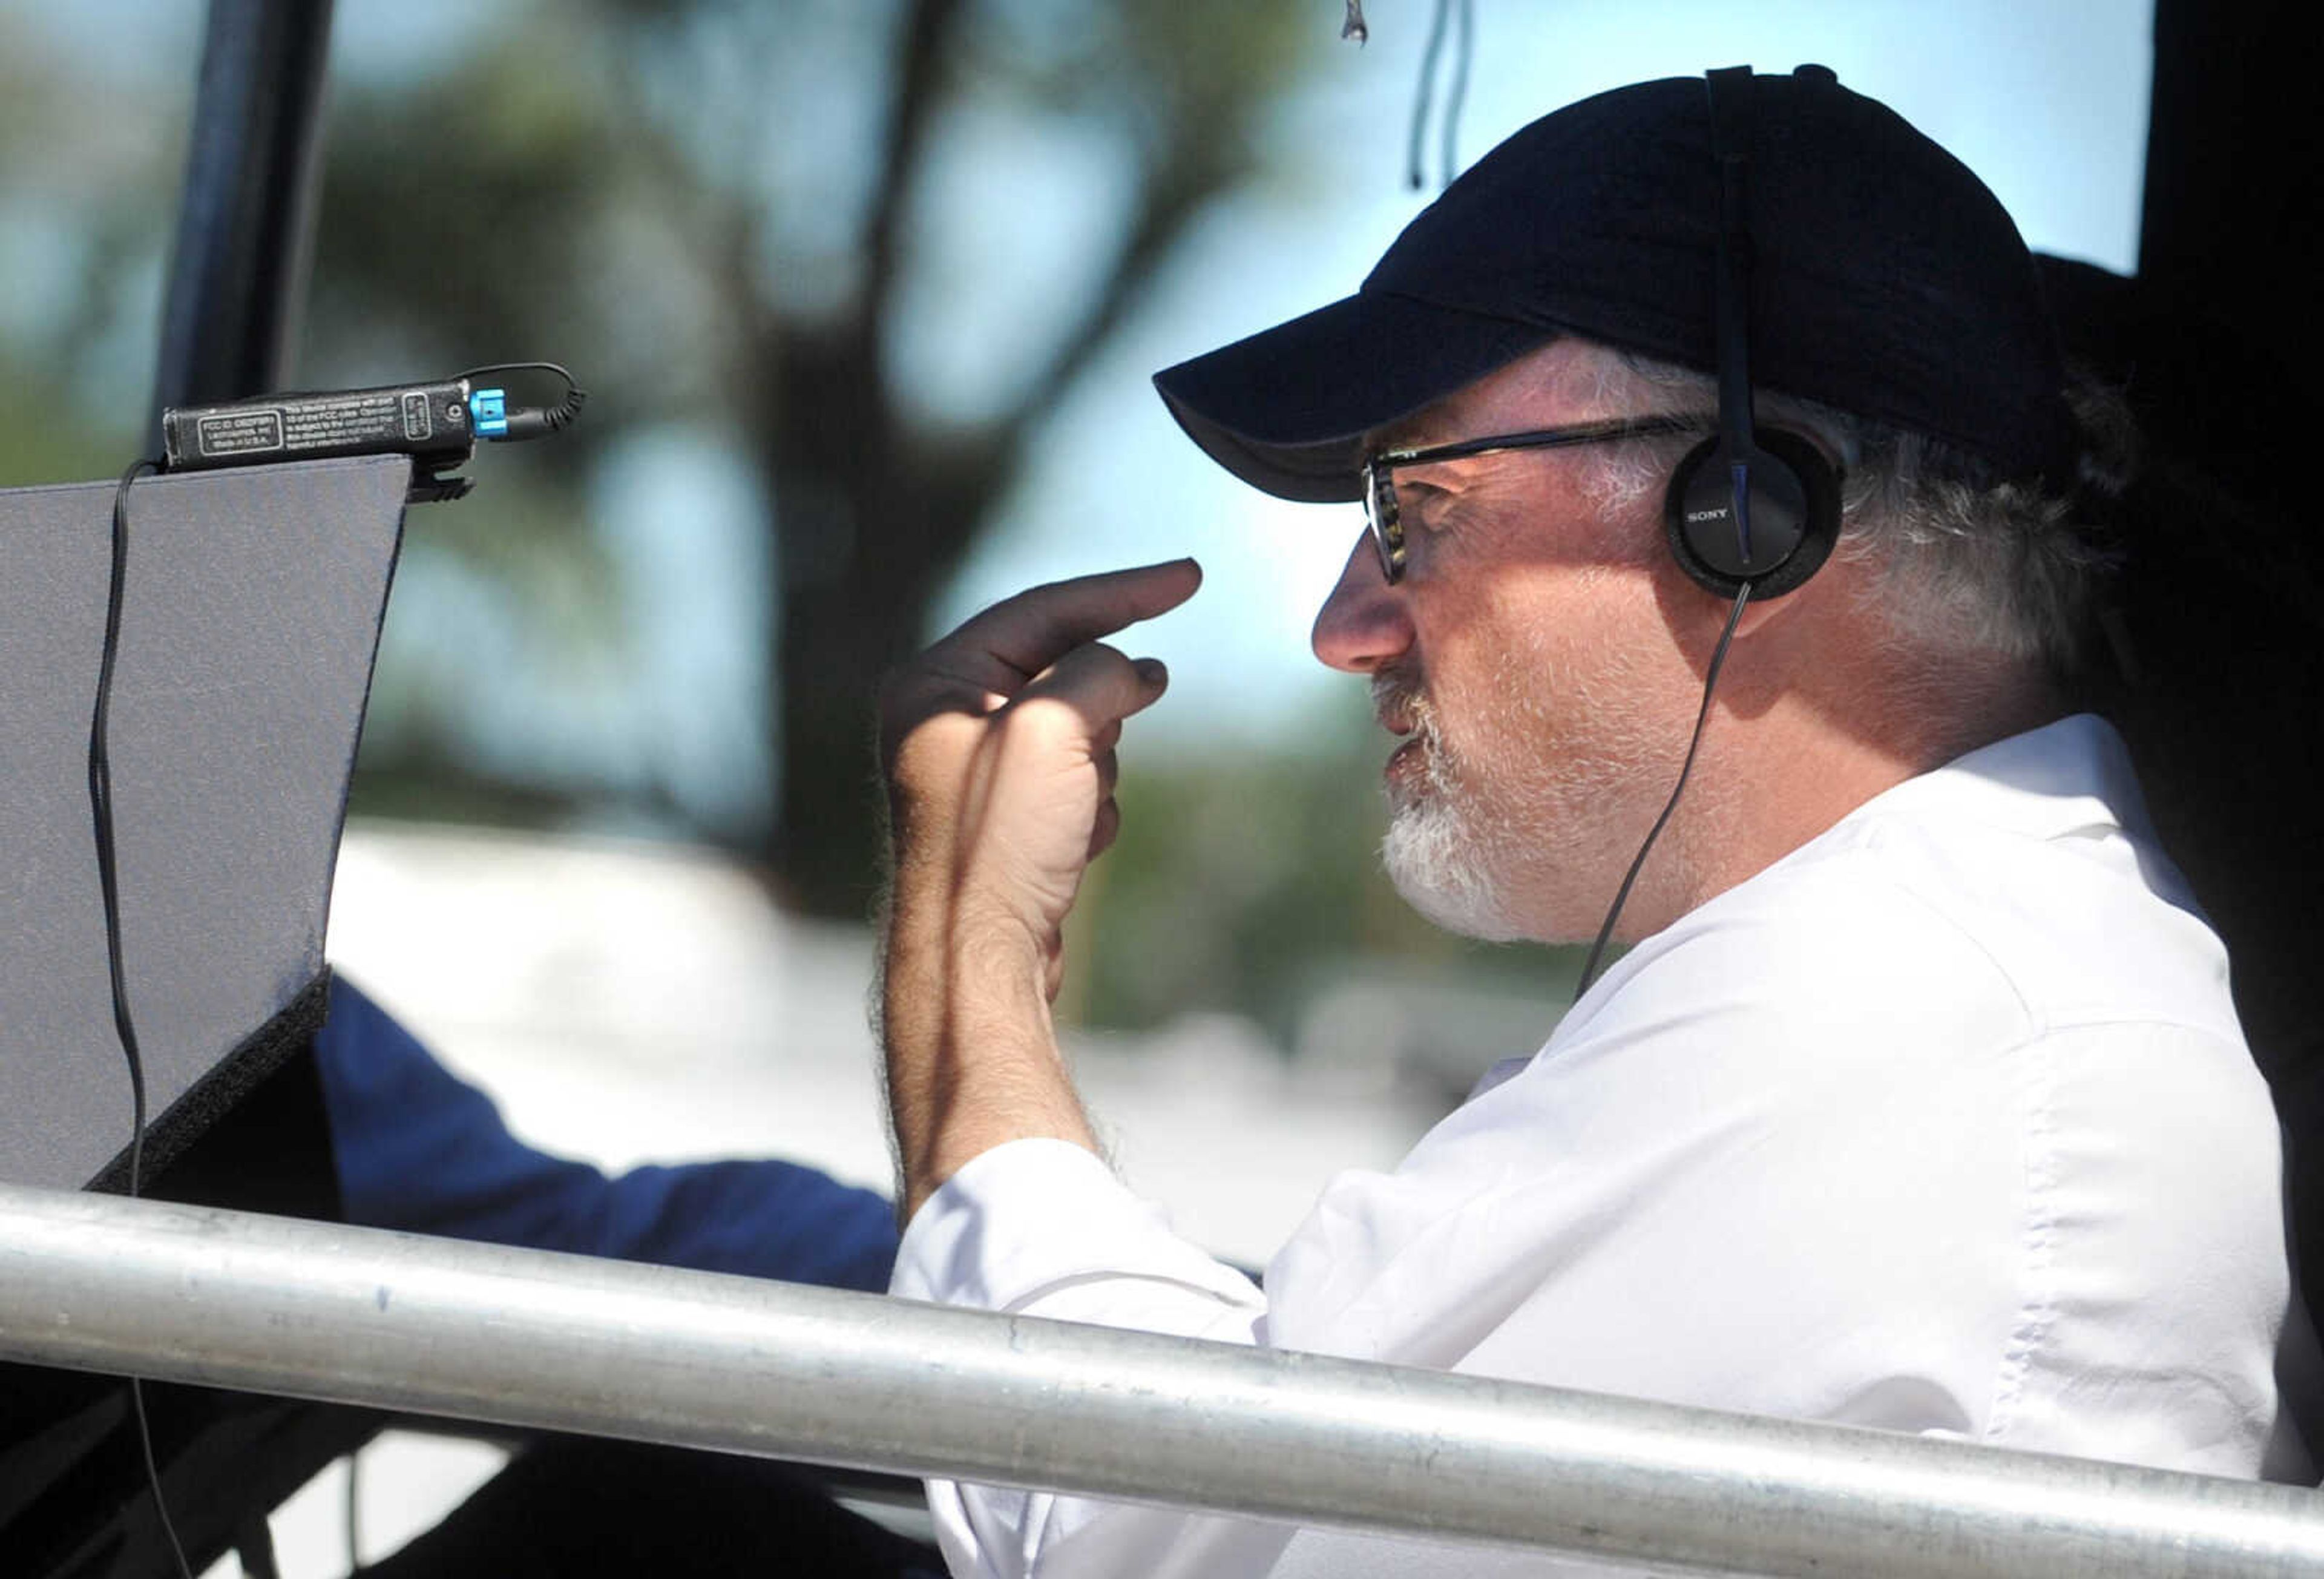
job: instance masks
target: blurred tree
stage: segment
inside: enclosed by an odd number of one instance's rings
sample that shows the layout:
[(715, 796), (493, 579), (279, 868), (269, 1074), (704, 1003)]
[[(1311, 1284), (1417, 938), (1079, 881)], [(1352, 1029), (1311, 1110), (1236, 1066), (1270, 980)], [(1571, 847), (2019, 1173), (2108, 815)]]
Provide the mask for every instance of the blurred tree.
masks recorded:
[[(1206, 0), (1120, 7), (1095, 0), (602, 1), (533, 11), (447, 71), (344, 91), (330, 132), (314, 296), (311, 376), (375, 366), (383, 345), (443, 363), (553, 353), (585, 371), (600, 393), (584, 429), (600, 448), (641, 421), (711, 424), (745, 453), (770, 498), (776, 607), (768, 637), (770, 758), (779, 766), (773, 827), (705, 830), (757, 845), (791, 903), (825, 914), (861, 916), (872, 890), (875, 827), (868, 743), (872, 691), (881, 672), (921, 642), (928, 609), (1017, 476), (1042, 418), (1115, 329), (1205, 202), (1253, 171), (1256, 125), (1300, 56), (1328, 45), (1331, 26), (1306, 9)], [(898, 332), (903, 316), (991, 312), (993, 235), (1021, 228), (1084, 255), (1001, 259), (1052, 282), (1046, 309), (993, 346), (975, 377), (934, 380)], [(968, 145), (1025, 163), (1001, 203), (959, 217), (960, 150)], [(534, 477), (583, 514), (576, 484)], [(567, 448), (549, 463), (568, 478), (587, 453)], [(1044, 203), (1053, 211), (1038, 227), (1018, 219)], [(1080, 188), (1044, 191), (1062, 168)]]
[[(493, 453), (471, 503), (413, 513), (355, 799), (372, 813), (544, 826), (619, 807), (773, 859), (795, 901), (859, 917), (871, 873), (870, 686), (923, 635), (928, 604), (1004, 499), (1045, 415), (1098, 351), (1204, 204), (1254, 173), (1253, 131), (1305, 60), (1327, 56), (1333, 14), (1202, 0), (1168, 8), (1061, 0), (499, 3), (392, 52), (369, 50), (393, 0), (342, 0), (303, 382), (367, 383), (545, 353), (571, 362), (596, 392), (585, 422), (556, 444)], [(1351, 950), (1421, 985), (1450, 980), (1555, 996), (1529, 951), (1480, 948), (1426, 928), (1357, 853), (1379, 838), (1378, 734), (1354, 686), (1291, 753), (1244, 747), (1176, 764), (1146, 753), (1125, 788), (1126, 830), (1077, 908), (1065, 1018), (1099, 1027), (1148, 1026), (1204, 1008), (1247, 1013), (1287, 1046)], [(0, 4), (0, 476), (10, 482), (110, 476), (139, 442), (199, 18), (98, 60), (68, 51), (52, 14)], [(649, 764), (623, 780), (508, 722), (547, 669), (575, 691), (621, 690), (629, 651), (608, 520), (627, 496), (592, 485), (648, 431), (677, 425), (758, 478), (781, 605), (767, 633), (770, 757), (783, 766), (781, 827), (711, 821)], [(498, 664), (533, 671), (515, 688), (481, 672)]]
[(115, 476), (139, 446), (154, 359), (161, 250), (181, 166), (193, 72), (175, 57), (198, 31), (161, 25), (116, 51), (117, 75), (95, 82), (54, 28), (0, 4), (0, 482), (9, 485)]

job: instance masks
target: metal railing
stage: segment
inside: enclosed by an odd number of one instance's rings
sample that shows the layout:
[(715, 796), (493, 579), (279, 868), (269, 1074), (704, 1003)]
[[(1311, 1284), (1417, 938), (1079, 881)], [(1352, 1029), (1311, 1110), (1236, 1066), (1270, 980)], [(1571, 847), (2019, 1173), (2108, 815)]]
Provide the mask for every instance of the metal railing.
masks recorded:
[(867, 1295), (106, 1196), (0, 1187), (0, 1358), (529, 1427), (1258, 1515), (1306, 1523), (1534, 1546), (1613, 1558), (1778, 1574), (2287, 1575), (2324, 1574), (2324, 1501), (2301, 1490), (1983, 1448), (1954, 1442), (1742, 1416), (1489, 1380), (928, 1306)]

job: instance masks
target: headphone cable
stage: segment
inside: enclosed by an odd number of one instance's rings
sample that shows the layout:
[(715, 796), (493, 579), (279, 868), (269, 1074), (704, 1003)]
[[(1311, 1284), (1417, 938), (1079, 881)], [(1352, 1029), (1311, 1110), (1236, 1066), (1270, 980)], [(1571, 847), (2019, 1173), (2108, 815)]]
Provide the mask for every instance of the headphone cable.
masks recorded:
[(1714, 649), (1706, 671), (1700, 709), (1676, 782), (1667, 802), (1647, 833), (1621, 882), (1589, 953), (1572, 995), (1577, 1002), (1594, 983), (1618, 920), (1651, 849), (1673, 815), (1686, 785), (1706, 727), (1714, 691), (1732, 639), (1750, 596), (1750, 584), (1747, 580), (1738, 586), (1729, 614)]
[[(122, 947), (119, 894), (108, 742), (109, 707), (120, 642), (127, 548), (126, 501), (133, 481), (161, 467), (153, 459), (139, 459), (124, 473), (115, 493), (111, 520), (110, 572), (102, 651), (88, 749), (88, 786), (97, 869), (101, 887), (112, 1008), (116, 1034), (128, 1067), (133, 1105), (133, 1128), (128, 1155), (127, 1195), (134, 1199), (140, 1195), (147, 1103), (142, 1057), (127, 1000)], [(192, 1570), (164, 1501), (141, 1378), (128, 1378), (138, 1441), (156, 1515), (182, 1579), (192, 1579)]]

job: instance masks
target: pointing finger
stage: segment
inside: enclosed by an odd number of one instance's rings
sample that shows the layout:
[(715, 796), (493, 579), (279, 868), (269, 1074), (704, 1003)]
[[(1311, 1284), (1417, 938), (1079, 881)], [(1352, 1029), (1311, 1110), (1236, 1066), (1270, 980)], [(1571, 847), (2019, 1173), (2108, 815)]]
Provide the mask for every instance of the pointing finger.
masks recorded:
[(928, 660), (960, 679), (1007, 696), (1075, 650), (1132, 623), (1167, 612), (1190, 597), (1201, 584), (1202, 570), (1191, 558), (1076, 578), (1032, 588), (976, 614), (929, 650)]

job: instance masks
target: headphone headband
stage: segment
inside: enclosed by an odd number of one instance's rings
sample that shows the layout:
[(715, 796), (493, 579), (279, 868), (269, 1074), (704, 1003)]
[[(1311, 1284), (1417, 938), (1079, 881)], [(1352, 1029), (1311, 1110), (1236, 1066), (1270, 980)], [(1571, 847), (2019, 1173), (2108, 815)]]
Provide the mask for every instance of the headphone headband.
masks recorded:
[(1665, 531), (1674, 554), (1692, 580), (1723, 597), (1733, 597), (1747, 586), (1760, 599), (1795, 588), (1821, 565), (1838, 534), (1838, 478), (1820, 450), (1801, 434), (1757, 427), (1749, 365), (1749, 282), (1752, 257), (1748, 202), (1748, 171), (1752, 140), (1753, 72), (1746, 66), (1711, 70), (1706, 78), (1711, 149), (1720, 187), (1713, 275), (1714, 336), (1719, 397), (1719, 431), (1679, 461), (1665, 495)]
[(1720, 174), (1719, 222), (1715, 254), (1715, 322), (1721, 436), (1730, 457), (1745, 464), (1753, 447), (1754, 411), (1748, 367), (1748, 278), (1751, 266), (1748, 199), (1752, 70), (1747, 66), (1711, 70), (1705, 79), (1711, 118), (1712, 155)]

